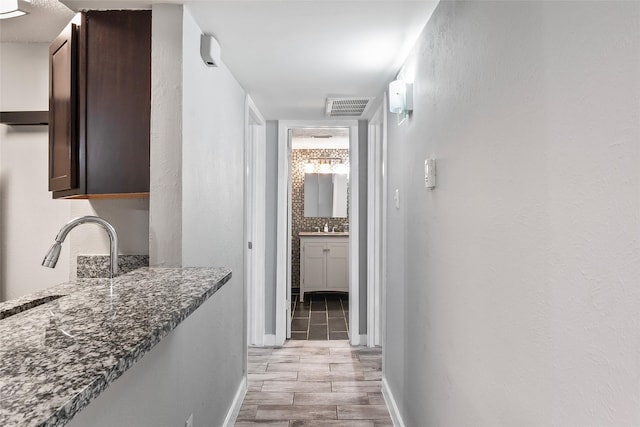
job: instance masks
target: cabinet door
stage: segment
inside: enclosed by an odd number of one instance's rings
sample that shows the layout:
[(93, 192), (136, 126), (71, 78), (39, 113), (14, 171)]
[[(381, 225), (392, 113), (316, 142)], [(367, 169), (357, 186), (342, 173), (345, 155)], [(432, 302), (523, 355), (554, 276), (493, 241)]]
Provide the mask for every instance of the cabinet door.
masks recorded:
[(348, 274), (348, 265), (349, 261), (348, 252), (348, 242), (328, 242), (326, 246), (328, 250), (326, 251), (327, 267), (327, 288), (331, 290), (341, 290), (348, 291), (349, 287)]
[(77, 102), (76, 97), (77, 73), (77, 26), (71, 22), (53, 42), (50, 46), (49, 55), (50, 66), (49, 133), (49, 191), (68, 190), (77, 186)]
[(303, 245), (304, 266), (303, 287), (304, 291), (322, 290), (326, 288), (326, 258), (325, 243), (319, 243), (305, 242)]

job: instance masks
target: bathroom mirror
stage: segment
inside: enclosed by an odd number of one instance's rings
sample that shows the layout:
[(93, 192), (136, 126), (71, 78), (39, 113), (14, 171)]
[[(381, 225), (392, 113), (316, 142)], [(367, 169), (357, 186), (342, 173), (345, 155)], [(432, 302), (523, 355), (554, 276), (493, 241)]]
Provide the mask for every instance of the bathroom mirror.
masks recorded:
[(306, 173), (304, 181), (304, 217), (334, 217), (347, 218), (347, 197), (348, 179), (346, 174), (326, 173), (328, 174), (312, 173)]

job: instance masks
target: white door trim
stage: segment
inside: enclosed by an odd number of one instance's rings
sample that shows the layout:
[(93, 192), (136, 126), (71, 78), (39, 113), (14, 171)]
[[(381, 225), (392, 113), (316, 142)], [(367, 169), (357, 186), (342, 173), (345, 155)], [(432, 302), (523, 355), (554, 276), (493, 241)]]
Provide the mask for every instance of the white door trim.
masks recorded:
[[(249, 95), (247, 95), (245, 106), (245, 239), (245, 269), (247, 301), (246, 306), (247, 332), (248, 344), (254, 346), (263, 346), (265, 337), (265, 247), (266, 234), (265, 213), (265, 191), (256, 191), (260, 185), (264, 186), (266, 178), (266, 122)], [(248, 247), (250, 241), (252, 248)]]
[(381, 310), (381, 329), (380, 333), (381, 337), (382, 353), (382, 372), (384, 383), (384, 387), (388, 387), (386, 383), (386, 318), (386, 299), (388, 282), (387, 277), (387, 217), (388, 195), (388, 173), (387, 169), (388, 165), (388, 102), (387, 93), (385, 92), (383, 100), (382, 113), (383, 122), (382, 133), (381, 167), (382, 178), (381, 182), (382, 192), (382, 200), (381, 219), (382, 223), (381, 232)]
[(350, 127), (350, 194), (349, 217), (350, 242), (349, 257), (349, 293), (351, 344), (360, 345), (362, 340), (359, 331), (359, 259), (358, 248), (359, 244), (358, 221), (358, 120), (295, 120), (293, 121), (280, 121), (278, 127), (278, 177), (277, 208), (277, 255), (276, 278), (276, 345), (284, 344), (287, 334), (287, 326), (290, 314), (290, 303), (288, 297), (291, 281), (289, 260), (291, 256), (290, 191), (291, 180), (289, 162), (291, 148), (289, 142), (289, 130), (294, 128), (317, 127)]
[(383, 165), (382, 152), (384, 129), (384, 101), (378, 107), (369, 123), (368, 130), (368, 186), (367, 227), (367, 346), (371, 347), (381, 345), (381, 296), (382, 274), (382, 187)]

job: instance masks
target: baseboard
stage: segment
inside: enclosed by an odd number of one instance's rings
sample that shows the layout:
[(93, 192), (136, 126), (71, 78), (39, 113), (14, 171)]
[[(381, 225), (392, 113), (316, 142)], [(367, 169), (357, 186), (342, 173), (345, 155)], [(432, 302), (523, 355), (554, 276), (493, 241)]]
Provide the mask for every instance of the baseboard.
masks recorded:
[(265, 334), (263, 340), (264, 347), (265, 346), (275, 346), (276, 339), (276, 335), (274, 334)]
[(403, 421), (398, 407), (391, 391), (385, 377), (382, 380), (382, 392), (384, 399), (392, 420), (394, 427), (406, 427)]
[(247, 391), (247, 379), (246, 374), (242, 379), (235, 396), (231, 406), (229, 410), (222, 426), (225, 427), (232, 427), (234, 426), (242, 405), (244, 399)]
[(367, 335), (365, 334), (363, 335), (357, 335), (352, 338), (355, 338), (351, 340), (351, 344), (354, 345), (358, 346), (359, 345), (366, 345), (367, 343)]

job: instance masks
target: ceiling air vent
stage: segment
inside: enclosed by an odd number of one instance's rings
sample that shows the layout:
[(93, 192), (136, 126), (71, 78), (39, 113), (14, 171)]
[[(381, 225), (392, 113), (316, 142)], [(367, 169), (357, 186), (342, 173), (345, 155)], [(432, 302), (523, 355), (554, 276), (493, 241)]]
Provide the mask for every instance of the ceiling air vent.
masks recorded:
[(370, 102), (375, 98), (366, 98), (361, 97), (357, 98), (327, 98), (326, 105), (326, 115), (330, 117), (341, 117), (350, 116), (361, 117), (367, 109)]

